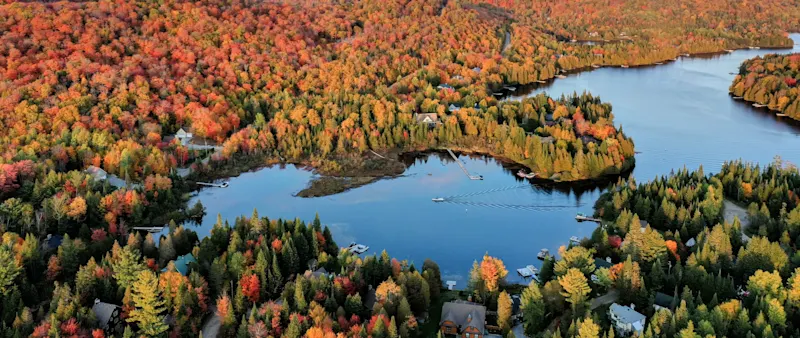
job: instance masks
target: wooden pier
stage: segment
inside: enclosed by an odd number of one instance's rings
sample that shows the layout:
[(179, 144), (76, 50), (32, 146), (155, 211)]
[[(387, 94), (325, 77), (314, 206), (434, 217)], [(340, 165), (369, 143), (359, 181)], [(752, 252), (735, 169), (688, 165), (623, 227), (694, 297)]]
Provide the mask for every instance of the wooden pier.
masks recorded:
[(589, 221), (593, 222), (600, 223), (603, 221), (600, 219), (589, 217), (579, 213), (579, 214), (576, 215), (575, 218), (578, 222)]
[(470, 174), (463, 164), (456, 156), (452, 150), (448, 148), (446, 148), (447, 151), (450, 155), (461, 168), (468, 177), (472, 180), (482, 180), (484, 176), (478, 175), (474, 176)]
[(165, 227), (165, 226), (157, 226), (153, 227), (133, 227), (132, 230), (141, 231), (145, 231), (151, 233), (158, 233), (162, 231)]
[(224, 182), (220, 184), (215, 183), (201, 182), (196, 182), (197, 185), (205, 186), (222, 188), (226, 188), (229, 186), (228, 182)]

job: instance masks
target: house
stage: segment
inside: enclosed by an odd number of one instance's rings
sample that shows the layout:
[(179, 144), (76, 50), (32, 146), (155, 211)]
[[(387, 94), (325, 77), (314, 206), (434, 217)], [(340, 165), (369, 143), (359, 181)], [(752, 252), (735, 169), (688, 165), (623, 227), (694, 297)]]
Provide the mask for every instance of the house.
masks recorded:
[(174, 137), (179, 140), (180, 144), (185, 146), (185, 145), (189, 144), (193, 137), (193, 135), (191, 132), (187, 132), (184, 128), (180, 128), (176, 133)]
[(441, 90), (444, 89), (450, 90), (454, 90), (454, 87), (451, 86), (447, 84), (441, 84), (437, 86), (437, 89)]
[(476, 72), (474, 73), (479, 73), (481, 72), (481, 68), (479, 67), (475, 67), (471, 69), (473, 70), (472, 71)]
[(448, 108), (449, 111), (454, 112), (459, 110), (462, 108), (459, 106), (454, 104), (450, 104)]
[(470, 302), (462, 301), (454, 301), (443, 304), (442, 313), (442, 319), (440, 322), (440, 331), (445, 335), (453, 335), (464, 338), (483, 338), (485, 331), (486, 308), (484, 306)]
[(89, 166), (85, 171), (85, 173), (89, 174), (95, 181), (106, 180), (108, 177), (108, 173), (104, 170), (98, 167), (94, 166)]
[(642, 233), (644, 233), (649, 225), (649, 223), (645, 220), (640, 220), (640, 228)]
[(45, 240), (42, 244), (43, 249), (46, 251), (51, 250), (55, 250), (61, 245), (63, 240), (63, 236), (59, 235), (56, 235), (48, 234)]
[(692, 246), (696, 245), (696, 239), (694, 238), (692, 238), (688, 240), (685, 245), (688, 247), (694, 247)]
[(321, 267), (313, 271), (309, 270), (305, 271), (305, 276), (308, 277), (318, 278), (321, 277), (328, 278), (329, 274), (327, 271), (324, 267)]
[(623, 335), (627, 335), (637, 331), (639, 335), (643, 334), (646, 317), (642, 314), (636, 311), (631, 307), (619, 305), (618, 303), (613, 303), (608, 310), (609, 318), (614, 326), (618, 334)]
[(414, 116), (416, 122), (419, 123), (425, 123), (431, 125), (433, 125), (439, 123), (439, 118), (437, 114), (435, 113), (416, 113)]
[(671, 311), (673, 307), (674, 297), (668, 295), (661, 292), (656, 292), (655, 296), (654, 305), (655, 310), (658, 311), (664, 309)]
[(98, 322), (98, 326), (104, 330), (107, 335), (114, 335), (120, 323), (120, 313), (121, 307), (116, 305), (102, 302), (99, 299), (95, 299), (92, 309)]
[[(195, 259), (191, 253), (178, 257), (173, 263), (175, 267), (176, 271), (185, 276), (189, 274), (189, 265), (192, 263), (197, 263), (196, 259)], [(165, 268), (160, 271), (166, 272), (168, 268)]]

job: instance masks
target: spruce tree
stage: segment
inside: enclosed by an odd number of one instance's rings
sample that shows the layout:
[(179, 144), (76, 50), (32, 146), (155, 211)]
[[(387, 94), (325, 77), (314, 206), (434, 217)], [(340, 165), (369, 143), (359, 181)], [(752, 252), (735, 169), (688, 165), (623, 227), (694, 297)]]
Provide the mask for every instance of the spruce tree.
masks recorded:
[(165, 312), (165, 301), (161, 296), (161, 292), (158, 288), (158, 281), (155, 274), (151, 271), (146, 270), (139, 272), (138, 279), (132, 284), (132, 300), (135, 308), (129, 313), (128, 322), (136, 322), (141, 332), (149, 336), (156, 336), (168, 330), (168, 325), (164, 323), (164, 316), (161, 314)]

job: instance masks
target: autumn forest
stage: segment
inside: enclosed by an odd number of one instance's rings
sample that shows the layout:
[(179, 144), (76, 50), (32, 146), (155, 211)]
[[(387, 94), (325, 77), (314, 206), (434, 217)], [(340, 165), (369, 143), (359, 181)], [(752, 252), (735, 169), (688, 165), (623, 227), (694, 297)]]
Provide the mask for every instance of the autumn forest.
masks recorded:
[[(362, 257), (339, 247), (322, 220), (276, 219), (257, 214), (216, 222), (210, 236), (201, 238), (192, 228), (207, 216), (202, 203), (188, 203), (200, 179), (226, 177), (271, 163), (296, 163), (330, 176), (387, 176), (402, 173), (401, 154), (445, 150), (490, 156), (533, 172), (543, 181), (563, 183), (617, 178), (635, 168), (635, 142), (614, 119), (612, 104), (587, 91), (554, 98), (543, 93), (512, 101), (514, 91), (592, 68), (645, 66), (670, 61), (680, 55), (713, 53), (752, 46), (784, 48), (794, 45), (785, 33), (800, 27), (800, 8), (794, 0), (753, 1), (701, 0), (508, 0), (264, 1), (178, 0), (22, 1), (2, 0), (0, 10), (0, 337), (198, 337), (210, 317), (219, 318), (218, 337), (430, 337), (437, 334), (435, 314), (448, 297), (438, 265), (430, 259), (419, 265), (381, 253)], [(765, 167), (730, 161), (718, 175), (684, 171), (643, 184), (620, 180), (598, 199), (595, 215), (604, 221), (592, 237), (560, 251), (560, 260), (546, 259), (539, 280), (525, 287), (506, 282), (503, 261), (487, 254), (470, 275), (468, 298), (497, 313), (495, 333), (511, 337), (510, 294), (521, 294), (521, 322), (528, 337), (614, 336), (606, 320), (586, 306), (590, 296), (612, 289), (623, 290), (625, 301), (656, 317), (647, 330), (652, 337), (699, 332), (704, 336), (798, 336), (800, 261), (797, 251), (800, 181), (795, 167), (778, 162)], [(799, 120), (797, 56), (770, 55), (743, 63), (730, 92)], [(722, 220), (723, 198), (749, 206), (751, 227)], [(675, 316), (651, 310), (656, 290), (676, 296)], [(753, 295), (738, 300), (735, 287), (753, 284)], [(165, 226), (170, 233), (159, 238), (140, 229)], [(600, 270), (588, 262), (607, 257), (616, 263)], [(744, 233), (754, 236), (750, 245), (739, 240)], [(631, 231), (645, 218), (652, 226)], [(105, 304), (116, 310), (98, 316)], [(685, 244), (695, 238), (699, 251)]]

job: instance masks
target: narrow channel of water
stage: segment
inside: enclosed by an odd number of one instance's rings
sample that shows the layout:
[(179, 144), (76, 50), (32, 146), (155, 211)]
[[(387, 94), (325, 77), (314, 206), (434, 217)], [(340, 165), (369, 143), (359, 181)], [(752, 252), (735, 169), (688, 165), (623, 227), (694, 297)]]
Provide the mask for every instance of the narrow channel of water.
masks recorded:
[[(451, 159), (431, 156), (416, 160), (403, 177), (382, 181), (329, 197), (307, 199), (292, 197), (314, 176), (310, 172), (292, 167), (273, 167), (243, 174), (230, 180), (230, 188), (202, 189), (195, 198), (206, 206), (208, 215), (197, 231), (200, 236), (207, 236), (219, 213), (225, 219), (251, 214), (253, 209), (272, 218), (300, 217), (310, 222), (318, 211), (323, 222), (330, 226), (337, 241), (341, 246), (353, 241), (370, 246), (370, 254), (386, 249), (393, 256), (413, 261), (419, 268), (426, 257), (439, 262), (444, 279), (458, 281), (457, 288), (463, 288), (472, 262), (487, 252), (504, 260), (510, 272), (509, 279), (515, 280), (515, 270), (530, 264), (540, 265), (535, 254), (543, 247), (554, 252), (572, 236), (590, 236), (595, 224), (574, 222), (575, 212), (590, 213), (600, 189), (560, 190), (525, 183), (493, 159), (461, 157), (469, 171), (485, 176), (483, 181), (470, 181)], [(727, 90), (740, 63), (747, 58), (771, 52), (767, 50), (743, 50), (717, 56), (686, 58), (660, 66), (623, 69), (605, 68), (570, 76), (508, 98), (513, 99), (544, 91), (554, 96), (587, 90), (613, 104), (615, 119), (634, 140), (638, 151), (636, 167), (632, 175), (642, 182), (684, 166), (694, 170), (702, 164), (707, 173), (717, 171), (725, 160), (738, 159), (768, 163), (776, 154), (794, 163), (800, 163), (800, 128), (776, 119), (772, 114), (730, 99)], [(431, 202), (432, 197), (457, 197), (441, 203)], [(800, 35), (793, 35), (794, 41), (800, 41)]]

